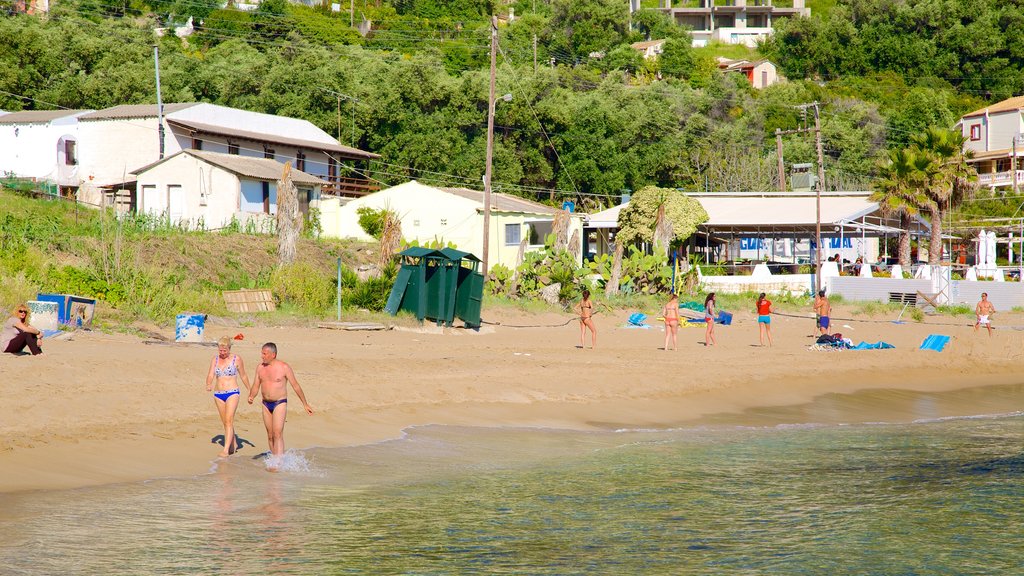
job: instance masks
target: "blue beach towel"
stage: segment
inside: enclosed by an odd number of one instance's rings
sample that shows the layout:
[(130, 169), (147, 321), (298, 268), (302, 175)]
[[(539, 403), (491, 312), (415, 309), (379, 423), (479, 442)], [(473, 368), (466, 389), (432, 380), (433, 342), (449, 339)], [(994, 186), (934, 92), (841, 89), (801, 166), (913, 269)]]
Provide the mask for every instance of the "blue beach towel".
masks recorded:
[(939, 352), (943, 351), (944, 347), (950, 342), (950, 336), (932, 334), (926, 337), (919, 348), (922, 350), (931, 350)]
[(851, 348), (854, 350), (864, 350), (887, 349), (891, 349), (896, 348), (890, 344), (883, 341), (879, 341), (875, 343), (868, 343), (863, 341), (856, 345)]

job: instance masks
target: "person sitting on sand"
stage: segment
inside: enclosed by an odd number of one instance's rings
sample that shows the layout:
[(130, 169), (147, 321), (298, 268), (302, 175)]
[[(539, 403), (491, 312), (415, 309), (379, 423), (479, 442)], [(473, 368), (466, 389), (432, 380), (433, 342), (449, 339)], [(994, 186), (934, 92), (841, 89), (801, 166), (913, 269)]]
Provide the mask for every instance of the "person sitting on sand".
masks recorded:
[(762, 291), (759, 295), (755, 303), (755, 308), (758, 315), (759, 337), (760, 345), (764, 347), (764, 340), (766, 334), (770, 348), (772, 344), (772, 338), (770, 329), (772, 308), (772, 302), (766, 298), (766, 294)]
[(665, 339), (664, 348), (667, 352), (670, 338), (673, 350), (677, 350), (677, 337), (679, 325), (679, 311), (678, 296), (674, 292), (670, 294), (670, 298), (668, 302), (664, 307), (662, 312), (665, 324)]
[(813, 309), (817, 317), (817, 324), (821, 335), (829, 334), (831, 308), (830, 303), (825, 294), (825, 290), (820, 290), (814, 301)]
[(586, 331), (589, 327), (591, 334), (592, 349), (596, 347), (596, 329), (592, 319), (594, 312), (589, 290), (584, 289), (582, 292), (582, 300), (576, 305), (575, 310), (580, 322), (580, 343), (579, 348), (584, 348), (584, 344)]
[(41, 346), (43, 337), (42, 331), (29, 324), (30, 310), (26, 304), (21, 304), (13, 310), (9, 319), (4, 322), (0, 337), (0, 350), (6, 353), (21, 354), (27, 346), (33, 356), (42, 354)]
[(248, 390), (250, 386), (249, 379), (246, 373), (242, 359), (237, 355), (231, 354), (232, 339), (223, 336), (218, 342), (218, 354), (212, 361), (206, 380), (206, 391), (213, 391), (216, 384), (216, 389), (213, 394), (216, 406), (224, 427), (224, 448), (218, 456), (225, 457), (233, 453), (237, 446), (233, 423), (240, 397), (238, 382), (239, 377)]
[(287, 410), (287, 385), (290, 383), (308, 414), (312, 415), (314, 410), (308, 403), (291, 367), (286, 363), (277, 359), (277, 345), (269, 341), (261, 349), (261, 363), (257, 368), (256, 375), (248, 396), (248, 403), (252, 404), (257, 393), (262, 391), (263, 415), (264, 424), (267, 430), (270, 453), (275, 456), (284, 455), (284, 428)]
[(993, 304), (987, 299), (987, 293), (981, 293), (981, 299), (976, 307), (976, 322), (974, 326), (975, 333), (977, 332), (980, 325), (984, 325), (987, 329), (990, 338), (992, 334), (992, 325), (990, 316), (996, 312)]
[(715, 317), (715, 307), (716, 301), (714, 292), (710, 292), (707, 296), (704, 303), (705, 309), (705, 321), (706, 325), (705, 346), (711, 346), (716, 344), (714, 335)]

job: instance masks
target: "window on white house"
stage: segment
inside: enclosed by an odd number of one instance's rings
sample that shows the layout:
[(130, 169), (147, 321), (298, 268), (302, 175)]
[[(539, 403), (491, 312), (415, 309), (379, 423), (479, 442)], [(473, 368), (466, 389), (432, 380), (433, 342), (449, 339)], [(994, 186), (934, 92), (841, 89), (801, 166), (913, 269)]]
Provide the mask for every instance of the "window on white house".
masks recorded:
[(64, 143), (65, 161), (65, 165), (73, 166), (78, 164), (76, 154), (76, 142), (73, 140), (65, 140)]
[(230, 143), (229, 141), (228, 146), (228, 154), (233, 155), (239, 155), (239, 145), (236, 143)]
[(301, 171), (305, 171), (305, 164), (306, 156), (303, 152), (299, 151), (296, 154), (296, 164), (295, 169)]
[(529, 245), (535, 246), (544, 245), (547, 236), (552, 233), (552, 221), (535, 221), (530, 223)]
[(981, 139), (981, 125), (971, 125), (970, 128), (970, 140), (977, 141)]
[(514, 224), (505, 224), (505, 245), (510, 246), (519, 245), (522, 239), (522, 228), (521, 224), (518, 223)]

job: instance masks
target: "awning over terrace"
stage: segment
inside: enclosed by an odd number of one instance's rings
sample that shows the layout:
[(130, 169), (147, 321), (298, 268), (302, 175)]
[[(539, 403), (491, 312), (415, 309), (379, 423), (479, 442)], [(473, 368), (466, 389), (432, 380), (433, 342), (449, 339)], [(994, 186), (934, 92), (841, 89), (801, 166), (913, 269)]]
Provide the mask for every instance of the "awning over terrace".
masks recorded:
[[(816, 227), (816, 199), (814, 194), (790, 193), (696, 193), (687, 195), (700, 202), (709, 215), (709, 220), (700, 226), (699, 232), (711, 236), (728, 235), (732, 236), (797, 235), (814, 234)], [(870, 236), (894, 235), (900, 231), (897, 219), (882, 216), (877, 203), (869, 201), (867, 192), (855, 193), (826, 193), (821, 196), (821, 226), (823, 235), (841, 232)], [(585, 225), (588, 228), (618, 228), (618, 214), (628, 203), (591, 215)], [(914, 223), (914, 233), (928, 228), (927, 223), (917, 219)]]

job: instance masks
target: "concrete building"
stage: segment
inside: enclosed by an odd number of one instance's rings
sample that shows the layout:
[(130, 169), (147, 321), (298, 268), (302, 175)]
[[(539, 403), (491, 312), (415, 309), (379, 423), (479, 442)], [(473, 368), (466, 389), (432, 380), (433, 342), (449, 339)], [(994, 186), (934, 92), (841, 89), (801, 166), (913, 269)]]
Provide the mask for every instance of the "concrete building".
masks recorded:
[(89, 112), (84, 110), (55, 110), (51, 111), (22, 111), (0, 115), (0, 175), (7, 174), (17, 177), (49, 182), (59, 186), (76, 188), (79, 184), (79, 142), (77, 118)]
[(677, 24), (685, 26), (692, 30), (693, 46), (700, 47), (714, 41), (730, 44), (740, 44), (755, 48), (758, 42), (772, 34), (774, 22), (783, 18), (810, 17), (810, 9), (806, 7), (805, 0), (792, 0), (792, 7), (774, 6), (772, 0), (696, 0), (697, 7), (674, 5), (684, 3), (677, 0), (661, 0), (661, 11), (670, 15)]
[[(266, 221), (277, 212), (277, 181), (282, 178), (285, 165), (277, 160), (198, 150), (183, 150), (137, 170), (133, 177), (137, 180), (139, 192), (137, 203), (132, 207), (135, 211), (167, 219), (172, 223), (194, 229), (219, 229), (236, 222), (244, 229), (252, 223), (256, 231), (269, 232), (271, 228)], [(300, 211), (307, 214), (310, 207), (316, 207), (320, 198), (320, 189), (326, 182), (318, 177), (293, 169), (290, 175), (299, 192)]]

